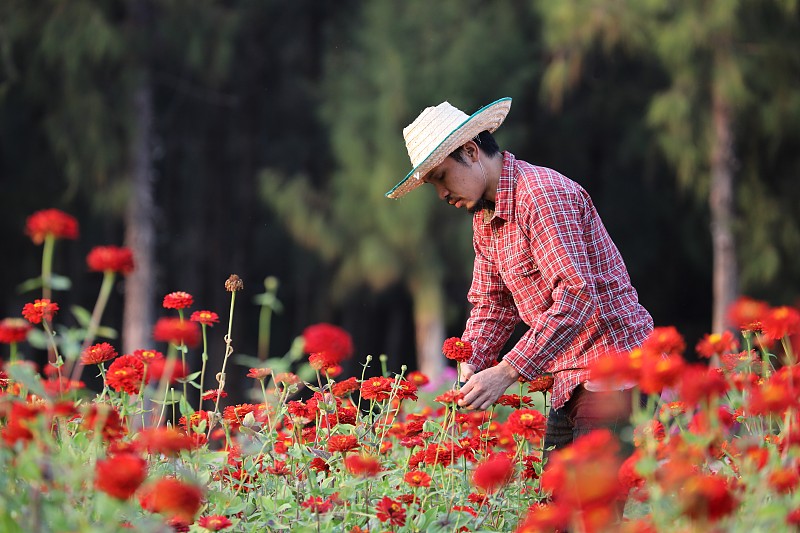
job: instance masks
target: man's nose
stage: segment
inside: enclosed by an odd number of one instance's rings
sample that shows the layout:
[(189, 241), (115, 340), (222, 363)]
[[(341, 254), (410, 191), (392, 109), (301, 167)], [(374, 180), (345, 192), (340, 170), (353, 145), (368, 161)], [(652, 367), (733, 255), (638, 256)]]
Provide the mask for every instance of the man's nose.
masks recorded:
[(449, 192), (444, 186), (438, 185), (436, 187), (438, 196), (441, 200), (445, 200), (449, 194)]

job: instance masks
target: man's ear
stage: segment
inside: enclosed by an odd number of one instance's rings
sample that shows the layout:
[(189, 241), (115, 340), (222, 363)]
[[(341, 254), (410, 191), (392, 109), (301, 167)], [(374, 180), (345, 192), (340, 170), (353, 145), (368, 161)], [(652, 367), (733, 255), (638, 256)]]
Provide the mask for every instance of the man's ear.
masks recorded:
[(479, 157), (479, 149), (477, 143), (473, 140), (471, 140), (466, 143), (463, 146), (464, 153), (473, 161), (478, 161)]

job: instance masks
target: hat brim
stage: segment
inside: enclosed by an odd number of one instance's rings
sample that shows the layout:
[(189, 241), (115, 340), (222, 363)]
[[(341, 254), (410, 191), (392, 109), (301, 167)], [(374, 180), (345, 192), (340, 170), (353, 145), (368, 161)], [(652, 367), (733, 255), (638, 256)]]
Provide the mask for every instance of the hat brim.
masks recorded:
[(401, 197), (424, 183), (422, 179), (429, 171), (440, 164), (448, 155), (483, 131), (494, 132), (504, 121), (510, 109), (512, 98), (505, 97), (480, 108), (444, 138), (440, 144), (435, 148), (395, 186), (385, 194), (386, 197), (394, 199)]

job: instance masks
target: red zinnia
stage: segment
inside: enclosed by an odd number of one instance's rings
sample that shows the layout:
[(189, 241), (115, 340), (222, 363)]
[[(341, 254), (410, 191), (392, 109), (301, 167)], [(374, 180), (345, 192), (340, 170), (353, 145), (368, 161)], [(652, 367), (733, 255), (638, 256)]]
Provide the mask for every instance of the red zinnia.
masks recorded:
[(724, 477), (712, 475), (693, 475), (684, 481), (680, 495), (683, 504), (682, 509), (683, 513), (692, 518), (714, 521), (727, 515), (735, 510), (737, 503), (729, 487), (728, 482)]
[(489, 457), (477, 466), (473, 474), (472, 480), (475, 486), (487, 493), (493, 493), (508, 483), (512, 476), (514, 469), (511, 459), (504, 453), (499, 453)]
[(95, 487), (100, 490), (120, 500), (125, 500), (132, 496), (147, 477), (147, 462), (139, 456), (129, 453), (122, 453), (104, 460), (98, 460), (96, 466), (96, 472)]
[(668, 327), (658, 327), (654, 329), (645, 341), (642, 347), (643, 351), (647, 353), (659, 356), (663, 354), (678, 355), (682, 355), (685, 348), (685, 342), (683, 338), (673, 325)]
[(316, 353), (322, 353), (326, 354), (328, 359), (332, 361), (336, 364), (350, 357), (353, 352), (353, 346), (352, 339), (349, 333), (340, 327), (326, 323), (320, 323), (309, 326), (305, 328), (302, 334), (304, 342), (304, 352), (309, 354)]
[(164, 359), (164, 354), (156, 350), (151, 350), (139, 349), (134, 351), (132, 355), (142, 361), (143, 363), (148, 364), (154, 361)]
[(309, 509), (313, 512), (321, 514), (326, 513), (332, 510), (333, 506), (332, 502), (329, 499), (315, 496), (308, 497), (308, 499), (301, 503), (301, 507)]
[(34, 324), (38, 324), (42, 322), (42, 320), (51, 321), (56, 312), (59, 310), (58, 304), (48, 299), (36, 299), (34, 303), (26, 303), (23, 308), (22, 314), (25, 319)]
[(728, 353), (738, 351), (738, 343), (730, 331), (726, 331), (721, 334), (710, 334), (706, 335), (697, 343), (696, 348), (697, 353), (702, 357), (709, 358), (715, 354), (721, 356)]
[(174, 360), (168, 360), (163, 358), (154, 360), (147, 365), (146, 370), (146, 382), (150, 383), (154, 381), (160, 380), (165, 373), (169, 372), (169, 380), (172, 384), (177, 380), (183, 378), (187, 375), (187, 368), (182, 361)]
[(429, 487), (431, 482), (431, 476), (425, 472), (420, 470), (413, 470), (406, 473), (404, 477), (404, 481), (410, 485), (416, 487)]
[(200, 333), (199, 328), (195, 322), (186, 321), (176, 318), (163, 317), (158, 319), (153, 330), (153, 336), (156, 341), (167, 342), (178, 345), (183, 344), (190, 347), (194, 347), (200, 342)]
[(435, 398), (434, 400), (441, 403), (448, 404), (454, 404), (465, 396), (458, 390), (449, 389)]
[(757, 332), (761, 331), (761, 322), (762, 318), (769, 310), (769, 305), (765, 302), (746, 297), (741, 297), (732, 304), (728, 311), (728, 319), (731, 324), (741, 330), (745, 330)]
[(346, 458), (345, 463), (346, 468), (351, 474), (366, 477), (373, 477), (381, 471), (379, 459), (371, 456), (358, 454), (352, 454)]
[(460, 362), (467, 362), (472, 355), (472, 346), (469, 341), (465, 341), (457, 337), (451, 337), (444, 341), (442, 350), (445, 356), (450, 359)]
[(532, 379), (528, 382), (528, 393), (541, 392), (546, 392), (552, 389), (554, 382), (554, 377), (551, 375), (542, 375), (544, 376), (539, 376)]
[(130, 248), (113, 246), (99, 246), (92, 249), (87, 256), (86, 261), (90, 270), (96, 272), (116, 272), (125, 275), (130, 274), (134, 269), (133, 253)]
[(314, 369), (321, 372), (325, 372), (328, 369), (337, 365), (337, 361), (331, 356), (326, 352), (321, 352), (317, 353), (313, 353), (309, 355), (309, 365)]
[(246, 377), (257, 379), (262, 381), (269, 377), (272, 373), (271, 369), (267, 368), (250, 368), (248, 373)]
[(394, 384), (394, 380), (381, 376), (376, 377), (365, 380), (361, 385), (361, 398), (368, 400), (383, 401), (388, 399)]
[(141, 505), (145, 510), (183, 519), (193, 522), (195, 516), (202, 504), (202, 491), (197, 487), (173, 478), (162, 478), (145, 488), (139, 499)]
[(768, 311), (762, 318), (762, 331), (768, 339), (779, 340), (786, 336), (789, 336), (800, 333), (800, 311), (791, 307), (783, 306)]
[(34, 213), (27, 218), (25, 232), (32, 240), (36, 244), (41, 244), (49, 234), (57, 239), (76, 239), (78, 236), (78, 222), (74, 217), (58, 209), (46, 209)]
[(328, 438), (328, 452), (346, 452), (358, 448), (358, 441), (356, 436), (350, 435), (334, 435)]
[(226, 517), (222, 515), (210, 515), (201, 517), (197, 521), (197, 525), (210, 531), (219, 531), (233, 525), (231, 521)]
[(213, 326), (213, 324), (219, 322), (219, 317), (217, 313), (211, 311), (205, 310), (200, 311), (196, 311), (191, 314), (190, 320), (207, 326)]
[(136, 442), (139, 448), (153, 454), (162, 454), (168, 456), (178, 456), (182, 450), (191, 450), (194, 446), (194, 440), (188, 435), (170, 427), (155, 427), (143, 429), (139, 432)]
[(99, 364), (108, 361), (117, 357), (118, 353), (109, 343), (103, 342), (88, 347), (81, 355), (81, 361), (83, 365)]
[(28, 332), (33, 328), (30, 324), (22, 319), (18, 318), (7, 318), (0, 321), (0, 343), (9, 344), (26, 341)]
[(170, 309), (183, 309), (189, 307), (193, 304), (193, 297), (188, 293), (181, 291), (176, 291), (166, 295), (163, 300), (163, 307)]
[(356, 377), (350, 377), (350, 378), (336, 383), (332, 386), (331, 391), (335, 397), (341, 398), (354, 391), (359, 389), (359, 383)]
[(126, 354), (115, 359), (109, 366), (106, 376), (106, 381), (109, 387), (113, 388), (117, 392), (123, 391), (129, 394), (138, 394), (144, 375), (144, 363), (134, 355)]
[(388, 522), (394, 526), (404, 526), (406, 519), (406, 512), (399, 501), (392, 499), (385, 495), (382, 500), (376, 505), (377, 517), (382, 522)]
[(414, 371), (408, 372), (407, 378), (408, 380), (418, 386), (416, 387), (421, 387), (428, 384), (430, 380), (427, 375), (419, 371)]
[(540, 412), (530, 409), (520, 409), (512, 412), (509, 416), (506, 423), (509, 430), (514, 434), (522, 436), (526, 439), (535, 441), (541, 439), (544, 434), (546, 425), (546, 419)]

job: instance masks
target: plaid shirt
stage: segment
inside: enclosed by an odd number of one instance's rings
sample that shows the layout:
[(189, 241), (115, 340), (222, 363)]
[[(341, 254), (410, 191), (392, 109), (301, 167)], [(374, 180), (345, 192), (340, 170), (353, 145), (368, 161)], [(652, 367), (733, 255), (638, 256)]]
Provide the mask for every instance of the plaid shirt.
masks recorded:
[(503, 359), (528, 380), (551, 371), (555, 379), (552, 395), (552, 407), (558, 409), (567, 401), (575, 387), (588, 379), (587, 366), (611, 349), (628, 350), (640, 345), (653, 329), (652, 317), (639, 303), (621, 255), (608, 234), (586, 191), (576, 183), (552, 170), (519, 161), (509, 152), (503, 152), (503, 167), (496, 194), (495, 211), (484, 210), (476, 213), (473, 220), (473, 241), (475, 256), (473, 279), (468, 298), (473, 307), (462, 338), (473, 343), (473, 357), (469, 362), (480, 370), (492, 365), (519, 322), (523, 321), (529, 328)]

